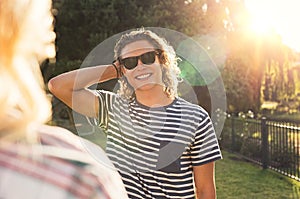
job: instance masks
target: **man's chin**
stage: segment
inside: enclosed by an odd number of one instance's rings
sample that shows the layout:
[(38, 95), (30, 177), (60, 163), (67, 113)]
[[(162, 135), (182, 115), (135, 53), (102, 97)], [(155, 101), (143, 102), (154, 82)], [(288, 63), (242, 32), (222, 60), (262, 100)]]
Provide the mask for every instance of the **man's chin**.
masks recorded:
[(136, 91), (154, 91), (156, 89), (163, 88), (163, 85), (162, 84), (154, 83), (146, 83), (142, 85), (138, 85), (140, 86), (134, 90)]

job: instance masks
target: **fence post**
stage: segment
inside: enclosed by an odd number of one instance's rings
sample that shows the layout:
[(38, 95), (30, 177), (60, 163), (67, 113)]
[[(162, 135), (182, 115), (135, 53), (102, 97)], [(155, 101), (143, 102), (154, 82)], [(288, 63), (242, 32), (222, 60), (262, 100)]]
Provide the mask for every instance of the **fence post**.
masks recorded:
[(232, 115), (231, 120), (231, 136), (232, 140), (231, 138), (232, 144), (231, 149), (233, 153), (235, 150), (235, 132), (234, 119), (234, 115)]
[(263, 169), (267, 169), (268, 168), (269, 158), (269, 154), (268, 137), (268, 128), (266, 123), (266, 119), (264, 116), (261, 121), (261, 125), (262, 141), (262, 148), (261, 146), (262, 154), (262, 163)]

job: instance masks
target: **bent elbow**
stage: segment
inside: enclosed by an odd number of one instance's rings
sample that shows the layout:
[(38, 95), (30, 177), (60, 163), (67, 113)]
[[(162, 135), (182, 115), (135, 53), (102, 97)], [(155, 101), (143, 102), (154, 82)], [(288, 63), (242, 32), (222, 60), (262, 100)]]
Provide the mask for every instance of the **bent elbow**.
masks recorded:
[(53, 78), (48, 81), (48, 88), (51, 93), (57, 98), (66, 104), (67, 106), (72, 107), (72, 97), (73, 91), (68, 82), (66, 82), (64, 76), (58, 76)]
[(51, 93), (55, 95), (56, 91), (57, 93), (58, 88), (58, 84), (55, 78), (55, 77), (51, 79), (48, 81), (48, 88)]
[(55, 96), (64, 101), (64, 99), (69, 93), (70, 88), (68, 88), (66, 82), (64, 82), (62, 77), (58, 76), (49, 80), (48, 84), (48, 88), (51, 93)]

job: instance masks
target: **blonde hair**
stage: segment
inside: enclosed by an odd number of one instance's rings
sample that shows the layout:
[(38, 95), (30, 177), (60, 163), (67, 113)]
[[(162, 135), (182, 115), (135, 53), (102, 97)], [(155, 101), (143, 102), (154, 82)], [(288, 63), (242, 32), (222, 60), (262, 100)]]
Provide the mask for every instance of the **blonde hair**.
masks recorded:
[[(51, 104), (47, 97), (43, 87), (43, 81), (40, 69), (39, 63), (47, 57), (46, 51), (37, 52), (35, 40), (28, 40), (36, 27), (36, 24), (31, 24), (30, 19), (35, 18), (34, 13), (37, 9), (35, 4), (46, 4), (51, 7), (51, 0), (0, 0), (0, 122), (0, 134), (1, 138), (14, 137), (20, 137), (27, 136), (27, 133), (31, 133), (30, 128), (31, 124), (38, 123), (44, 123), (50, 119), (51, 113)], [(51, 15), (49, 10), (49, 16)]]
[[(161, 65), (163, 78), (164, 88), (165, 93), (170, 97), (173, 98), (178, 96), (177, 91), (178, 81), (178, 77), (180, 73), (180, 70), (177, 63), (177, 59), (176, 54), (172, 46), (168, 44), (166, 40), (149, 30), (145, 30), (144, 28), (140, 28), (142, 29), (135, 30), (121, 36), (120, 40), (116, 44), (114, 49), (114, 53), (115, 59), (119, 58), (122, 50), (125, 46), (133, 42), (141, 40), (145, 40), (152, 44), (155, 49), (159, 51), (160, 57), (159, 55), (159, 60)], [(119, 79), (120, 84), (120, 88), (118, 92), (121, 96), (127, 99), (131, 99), (134, 95), (134, 90), (125, 77), (124, 76)]]

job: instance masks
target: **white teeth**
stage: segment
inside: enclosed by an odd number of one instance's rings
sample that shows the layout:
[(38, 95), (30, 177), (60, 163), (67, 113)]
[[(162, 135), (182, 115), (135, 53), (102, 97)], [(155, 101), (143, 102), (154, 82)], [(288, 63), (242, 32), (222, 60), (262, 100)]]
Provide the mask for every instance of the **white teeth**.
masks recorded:
[(140, 79), (138, 80), (147, 78), (152, 74), (149, 73), (147, 74), (145, 74), (137, 76), (136, 79)]

